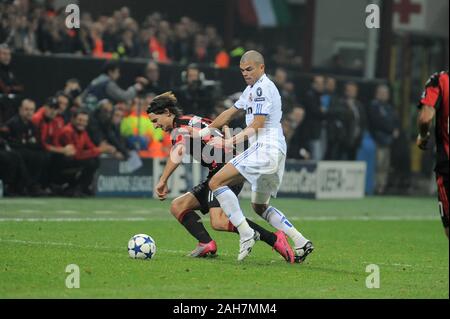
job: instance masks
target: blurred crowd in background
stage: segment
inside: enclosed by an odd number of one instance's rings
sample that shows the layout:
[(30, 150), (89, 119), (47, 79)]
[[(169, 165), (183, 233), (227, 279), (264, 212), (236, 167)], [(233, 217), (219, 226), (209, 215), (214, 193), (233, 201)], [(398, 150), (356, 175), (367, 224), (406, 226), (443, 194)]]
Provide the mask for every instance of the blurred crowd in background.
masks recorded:
[[(88, 196), (94, 194), (92, 182), (101, 156), (108, 156), (127, 161), (131, 151), (137, 151), (141, 157), (167, 157), (171, 146), (170, 135), (154, 127), (145, 114), (147, 107), (155, 96), (169, 90), (174, 92), (185, 114), (194, 114), (213, 119), (224, 110), (233, 106), (241, 92), (227, 96), (222, 93), (220, 81), (209, 81), (197, 63), (206, 63), (221, 67), (238, 64), (240, 58), (246, 49), (258, 49), (264, 54), (264, 47), (254, 43), (226, 52), (223, 48), (223, 42), (214, 27), (203, 26), (187, 17), (172, 25), (156, 13), (152, 14), (140, 25), (131, 17), (128, 8), (123, 8), (110, 17), (99, 17), (95, 22), (87, 12), (82, 14), (81, 29), (74, 31), (65, 28), (62, 16), (53, 9), (51, 0), (45, 6), (27, 7), (28, 1), (16, 1), (14, 5), (0, 3), (0, 178), (3, 182), (6, 196)], [(374, 89), (369, 103), (360, 102), (358, 83), (351, 81), (338, 84), (336, 77), (325, 75), (314, 75), (310, 87), (297, 88), (290, 76), (290, 67), (301, 66), (301, 59), (293, 50), (280, 49), (265, 62), (274, 64), (273, 72), (269, 75), (279, 89), (283, 102), (283, 115), (282, 124), (288, 146), (288, 158), (307, 160), (367, 160), (372, 157), (376, 158), (376, 176), (375, 194), (386, 194), (390, 186), (405, 190), (410, 186), (409, 155), (408, 140), (403, 132), (391, 98), (390, 87), (381, 84)], [(84, 88), (76, 78), (68, 79), (41, 105), (26, 97), (26, 90), (10, 65), (15, 52), (28, 54), (71, 53), (106, 58), (103, 71)], [(140, 57), (148, 61), (140, 76), (126, 88), (119, 87), (120, 65), (115, 58)], [(186, 64), (181, 76), (184, 82), (179, 87), (161, 87), (159, 65), (173, 62)], [(232, 127), (243, 127), (244, 116), (233, 121)]]
[(29, 54), (55, 54), (66, 53), (104, 58), (150, 58), (156, 62), (165, 64), (178, 63), (184, 64), (193, 63), (198, 63), (210, 65), (221, 68), (226, 68), (239, 62), (240, 56), (249, 48), (255, 49), (263, 53), (272, 64), (294, 67), (301, 67), (302, 59), (296, 51), (284, 45), (279, 45), (268, 53), (262, 44), (251, 41), (243, 41), (239, 39), (235, 39), (231, 50), (225, 50), (223, 39), (214, 26), (201, 24), (189, 17), (182, 17), (176, 22), (171, 23), (161, 14), (157, 12), (148, 15), (140, 25), (131, 15), (129, 8), (124, 7), (114, 12), (112, 16), (101, 16), (94, 20), (89, 12), (81, 12), (80, 29), (68, 29), (65, 24), (66, 15), (63, 8), (56, 11), (54, 1), (48, 0), (41, 4), (26, 0), (20, 0), (10, 4), (0, 2), (0, 43), (6, 43), (16, 52), (21, 52)]

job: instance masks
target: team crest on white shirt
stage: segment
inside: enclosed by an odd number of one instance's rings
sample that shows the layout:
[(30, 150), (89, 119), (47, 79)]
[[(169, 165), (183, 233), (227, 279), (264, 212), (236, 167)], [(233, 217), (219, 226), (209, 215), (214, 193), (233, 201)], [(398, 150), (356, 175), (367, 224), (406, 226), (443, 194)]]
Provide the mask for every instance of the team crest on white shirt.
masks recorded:
[(258, 87), (256, 91), (258, 97), (261, 97), (262, 95), (262, 91), (261, 87)]

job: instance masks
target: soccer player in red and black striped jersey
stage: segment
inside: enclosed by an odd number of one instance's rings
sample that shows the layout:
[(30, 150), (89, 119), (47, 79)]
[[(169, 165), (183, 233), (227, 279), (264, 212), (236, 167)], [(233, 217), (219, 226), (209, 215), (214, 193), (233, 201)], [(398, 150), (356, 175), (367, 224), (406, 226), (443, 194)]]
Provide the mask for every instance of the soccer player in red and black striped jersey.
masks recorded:
[(419, 134), (417, 140), (417, 145), (422, 149), (426, 149), (431, 134), (430, 131), (434, 117), (436, 117), (435, 133), (436, 141), (436, 151), (437, 155), (435, 171), (438, 189), (439, 206), (440, 212), (447, 236), (448, 238), (449, 216), (449, 123), (449, 76), (448, 71), (433, 74), (427, 82), (419, 104), (420, 111), (418, 119)]
[[(193, 158), (201, 162), (201, 165), (210, 169), (206, 180), (193, 188), (188, 192), (172, 201), (170, 211), (177, 219), (199, 243), (189, 256), (196, 257), (202, 257), (216, 254), (217, 248), (216, 242), (212, 239), (202, 223), (199, 216), (194, 210), (199, 210), (204, 214), (210, 213), (210, 218), (212, 229), (238, 233), (236, 229), (230, 222), (221, 208), (219, 203), (208, 186), (210, 178), (220, 170), (226, 163), (226, 157), (233, 158), (232, 150), (220, 149), (207, 144), (212, 136), (201, 138), (193, 138), (187, 127), (197, 130), (201, 130), (210, 124), (212, 120), (192, 115), (183, 115), (178, 105), (175, 95), (170, 92), (167, 92), (154, 98), (147, 110), (148, 117), (156, 128), (161, 128), (172, 135), (173, 146), (165, 168), (155, 189), (160, 200), (166, 199), (168, 192), (167, 180), (180, 164), (184, 154), (188, 154)], [(280, 231), (273, 233), (267, 230), (248, 219), (249, 226), (260, 234), (260, 239), (272, 247), (290, 263), (294, 263), (294, 253), (286, 239), (285, 234)], [(243, 187), (242, 183), (230, 187), (237, 196)]]

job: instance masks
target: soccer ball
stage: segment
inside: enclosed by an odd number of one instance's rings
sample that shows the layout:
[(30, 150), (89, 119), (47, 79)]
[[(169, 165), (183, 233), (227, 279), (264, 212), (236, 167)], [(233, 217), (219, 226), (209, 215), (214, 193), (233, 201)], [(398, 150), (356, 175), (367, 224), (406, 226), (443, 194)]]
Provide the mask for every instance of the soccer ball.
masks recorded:
[(156, 246), (155, 242), (149, 235), (143, 234), (137, 234), (130, 239), (128, 243), (128, 252), (130, 257), (134, 259), (149, 259), (153, 258), (156, 252)]

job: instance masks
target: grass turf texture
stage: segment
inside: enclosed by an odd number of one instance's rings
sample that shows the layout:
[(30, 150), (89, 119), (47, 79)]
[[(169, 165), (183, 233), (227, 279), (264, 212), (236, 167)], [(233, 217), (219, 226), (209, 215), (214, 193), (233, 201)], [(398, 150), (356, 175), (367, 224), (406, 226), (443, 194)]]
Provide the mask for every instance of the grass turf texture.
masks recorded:
[[(194, 259), (184, 256), (194, 248), (196, 242), (168, 212), (169, 202), (140, 199), (0, 199), (0, 298), (449, 298), (449, 258), (448, 243), (438, 217), (436, 200), (432, 198), (373, 197), (361, 200), (345, 201), (325, 201), (276, 199), (273, 204), (288, 215), (300, 231), (313, 240), (316, 249), (303, 265), (289, 265), (265, 243), (258, 242), (250, 256), (242, 263), (237, 262), (238, 235), (208, 230), (219, 246), (218, 258)], [(151, 261), (131, 260), (127, 253), (127, 243), (131, 235), (147, 232), (157, 243), (156, 257)], [(80, 268), (80, 289), (69, 289), (65, 287), (66, 274), (65, 269), (68, 264), (77, 264)], [(377, 264), (380, 268), (381, 287), (377, 289), (366, 289), (366, 267), (370, 264)], [(263, 226), (271, 227), (252, 212), (248, 201), (243, 201), (242, 205), (247, 215)]]

